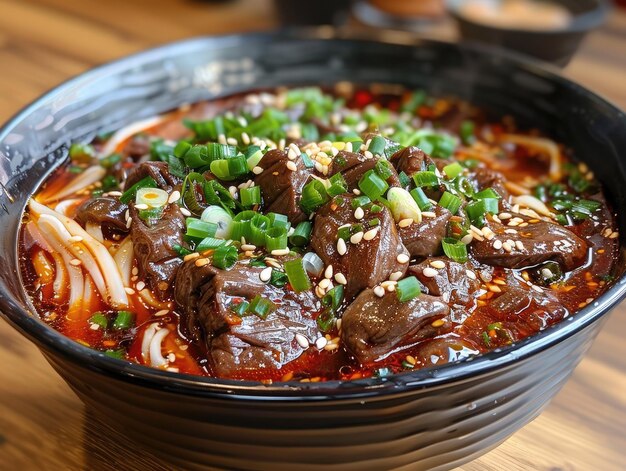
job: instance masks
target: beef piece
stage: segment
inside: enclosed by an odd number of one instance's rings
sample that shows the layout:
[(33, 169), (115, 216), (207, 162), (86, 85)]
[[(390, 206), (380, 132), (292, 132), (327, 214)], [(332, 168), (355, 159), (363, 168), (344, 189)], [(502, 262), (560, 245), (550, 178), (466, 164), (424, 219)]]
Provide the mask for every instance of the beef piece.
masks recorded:
[[(489, 218), (487, 225), (495, 233), (495, 237), (490, 240), (485, 239), (482, 241), (476, 240), (470, 245), (473, 256), (480, 262), (488, 265), (499, 266), (506, 268), (520, 268), (532, 266), (550, 260), (556, 261), (564, 267), (565, 271), (573, 270), (585, 262), (587, 251), (587, 243), (567, 229), (559, 225), (544, 221), (529, 224), (524, 227), (508, 227)], [(503, 247), (496, 249), (493, 245), (507, 242), (512, 241), (507, 244), (513, 249), (509, 252)], [(507, 229), (517, 231), (514, 233), (505, 233)], [(520, 217), (528, 222), (528, 218)]]
[(493, 188), (502, 198), (503, 202), (508, 201), (510, 195), (505, 186), (505, 178), (503, 174), (499, 172), (486, 167), (480, 167), (473, 170), (468, 176), (469, 180), (476, 183), (476, 190), (479, 191), (489, 188)]
[(131, 138), (125, 146), (123, 150), (124, 154), (136, 161), (150, 153), (150, 138), (146, 135), (136, 135)]
[(182, 262), (177, 253), (173, 248), (176, 245), (183, 245), (183, 238), (186, 228), (185, 219), (177, 205), (171, 204), (164, 209), (162, 216), (153, 225), (149, 225), (140, 218), (133, 204), (130, 208), (130, 216), (132, 220), (130, 229), (133, 243), (134, 253), (137, 260), (140, 278), (146, 281), (153, 291), (160, 299), (164, 298), (166, 292), (173, 280), (177, 269)]
[[(357, 220), (354, 216), (354, 210), (351, 205), (352, 197), (344, 196), (339, 202), (331, 201), (318, 210), (315, 220), (311, 240), (311, 246), (321, 258), (326, 266), (333, 265), (335, 273), (341, 272), (348, 281), (345, 290), (346, 299), (350, 300), (362, 290), (366, 288), (371, 288), (390, 277), (391, 273), (398, 272), (405, 273), (408, 264), (400, 264), (397, 260), (397, 256), (401, 254), (409, 255), (398, 235), (392, 215), (384, 206), (380, 212), (374, 213), (369, 209), (365, 209), (363, 219)], [(346, 240), (347, 251), (343, 256), (337, 252), (338, 232), (340, 227), (345, 225), (362, 224), (364, 233), (374, 227), (369, 227), (369, 222), (375, 218), (379, 219), (378, 231), (373, 239), (369, 240), (362, 239), (357, 245)]]
[[(421, 263), (410, 267), (408, 272), (415, 275), (428, 290), (428, 294), (442, 297), (444, 301), (454, 305), (467, 305), (472, 301), (474, 294), (480, 287), (480, 283), (476, 274), (470, 267), (469, 264), (463, 264), (452, 261), (447, 258), (429, 258)], [(426, 276), (423, 270), (428, 268), (430, 273), (436, 272), (436, 276)], [(443, 263), (444, 268), (433, 268), (433, 261), (436, 267)]]
[(362, 292), (346, 309), (342, 317), (341, 338), (345, 345), (357, 358), (362, 363), (369, 363), (383, 358), (389, 354), (398, 350), (415, 344), (419, 340), (432, 336), (436, 331), (430, 324), (435, 320), (446, 316), (449, 312), (449, 307), (438, 298), (423, 294), (418, 297), (406, 302), (400, 302), (395, 292), (387, 293), (381, 298), (376, 295), (373, 290), (369, 289)]
[(292, 172), (285, 166), (290, 161), (287, 156), (289, 152), (281, 150), (269, 150), (257, 165), (264, 170), (255, 178), (255, 182), (261, 189), (265, 211), (285, 214), (293, 225), (306, 220), (307, 216), (301, 209), (299, 205), (302, 189), (312, 173), (311, 169), (308, 169), (300, 158), (294, 160), (297, 170)]
[(435, 217), (428, 217), (424, 216), (421, 223), (417, 224), (411, 224), (410, 226), (398, 229), (401, 240), (411, 255), (419, 257), (426, 257), (436, 255), (441, 252), (441, 240), (446, 237), (447, 226), (448, 222), (452, 215), (448, 210), (436, 204), (433, 210)]
[[(195, 341), (204, 343), (209, 350), (214, 371), (221, 377), (236, 377), (245, 371), (267, 368), (278, 369), (301, 355), (304, 350), (295, 339), (296, 334), (302, 335), (312, 343), (321, 335), (313, 316), (321, 307), (318, 300), (311, 291), (296, 293), (286, 288), (278, 288), (260, 281), (259, 275), (263, 268), (249, 266), (247, 262), (238, 262), (231, 270), (221, 270), (209, 265), (197, 267), (193, 261), (187, 261), (179, 270), (176, 278), (174, 298)], [(273, 301), (278, 307), (264, 319), (251, 315), (239, 318), (230, 308), (243, 300), (251, 301), (258, 294)]]
[[(340, 151), (334, 158), (329, 171), (329, 175), (333, 175), (340, 172), (345, 179), (349, 192), (358, 187), (358, 183), (362, 176), (368, 171), (374, 169), (376, 165), (381, 159), (376, 157), (372, 158), (368, 158), (362, 154), (344, 151)], [(393, 166), (388, 166), (393, 174), (387, 179), (387, 183), (391, 186), (401, 186), (396, 172)]]
[(390, 161), (394, 166), (398, 172), (405, 172), (409, 177), (418, 172), (427, 170), (428, 166), (435, 162), (422, 150), (417, 147), (411, 146), (403, 149), (397, 152), (391, 156)]
[(169, 171), (168, 164), (165, 162), (151, 162), (153, 161), (139, 164), (129, 171), (124, 186), (126, 190), (136, 183), (147, 177), (152, 177), (156, 183), (157, 187), (169, 192), (182, 183), (181, 179), (172, 175)]
[(76, 219), (83, 227), (88, 223), (92, 223), (105, 226), (123, 232), (129, 232), (126, 223), (125, 213), (129, 207), (117, 199), (105, 197), (101, 197), (87, 200), (77, 208)]

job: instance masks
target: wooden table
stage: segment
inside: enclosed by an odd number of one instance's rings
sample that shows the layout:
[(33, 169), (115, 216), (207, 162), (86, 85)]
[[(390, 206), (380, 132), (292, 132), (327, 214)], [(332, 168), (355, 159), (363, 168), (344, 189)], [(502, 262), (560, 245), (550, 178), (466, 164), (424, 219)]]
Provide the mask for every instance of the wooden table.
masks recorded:
[[(195, 35), (266, 29), (275, 25), (271, 3), (267, 1), (241, 0), (224, 4), (175, 0), (27, 0), (0, 0), (0, 123), (21, 107), (56, 84), (95, 65), (154, 45)], [(164, 469), (148, 454), (128, 451), (123, 438), (93, 418), (72, 392), (47, 364), (35, 347), (0, 320), (0, 356), (4, 361), (0, 374), (0, 469), (34, 469), (147, 470)], [(592, 348), (567, 385), (542, 415), (498, 448), (460, 469), (467, 470), (593, 470), (614, 471), (626, 469), (626, 304), (622, 304), (613, 314)], [(614, 15), (606, 27), (590, 36), (581, 51), (565, 72), (569, 76), (598, 91), (626, 109), (626, 13)], [(449, 38), (452, 30), (448, 24), (429, 33)]]

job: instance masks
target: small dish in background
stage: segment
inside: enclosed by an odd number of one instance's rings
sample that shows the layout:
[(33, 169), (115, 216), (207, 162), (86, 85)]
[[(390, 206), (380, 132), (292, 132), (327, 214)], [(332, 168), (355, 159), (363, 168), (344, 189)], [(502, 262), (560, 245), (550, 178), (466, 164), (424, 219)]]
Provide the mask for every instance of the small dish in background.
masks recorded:
[(447, 0), (447, 7), (451, 15), (457, 22), (463, 39), (484, 42), (520, 52), (533, 57), (561, 66), (567, 65), (587, 33), (601, 25), (605, 20), (610, 8), (606, 0), (551, 0), (547, 1), (529, 0)]

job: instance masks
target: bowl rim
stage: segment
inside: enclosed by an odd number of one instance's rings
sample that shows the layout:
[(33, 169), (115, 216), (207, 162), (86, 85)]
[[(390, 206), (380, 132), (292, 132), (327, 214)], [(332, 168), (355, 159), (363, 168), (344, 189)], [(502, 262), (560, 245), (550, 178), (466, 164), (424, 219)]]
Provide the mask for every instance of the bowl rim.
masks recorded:
[(445, 0), (446, 11), (458, 22), (461, 22), (496, 33), (511, 35), (545, 36), (546, 35), (555, 36), (572, 33), (585, 33), (600, 26), (605, 20), (613, 7), (607, 0), (592, 0), (597, 4), (594, 8), (579, 14), (573, 14), (573, 19), (567, 26), (562, 28), (542, 29), (526, 29), (518, 27), (504, 27), (472, 20), (459, 12), (459, 7), (462, 0)]
[[(611, 287), (591, 304), (551, 327), (509, 346), (480, 355), (442, 365), (394, 375), (384, 378), (371, 378), (349, 381), (337, 380), (317, 383), (279, 382), (267, 385), (258, 382), (221, 379), (170, 372), (112, 358), (75, 342), (49, 326), (16, 302), (7, 303), (8, 295), (0, 291), (0, 315), (25, 336), (35, 343), (49, 360), (58, 356), (80, 368), (132, 384), (182, 395), (229, 400), (265, 401), (282, 402), (352, 400), (367, 398), (380, 398), (419, 389), (444, 387), (448, 384), (468, 381), (499, 369), (510, 368), (515, 363), (540, 353), (578, 333), (604, 316), (626, 296), (626, 273), (620, 276)], [(429, 39), (416, 38), (411, 33), (397, 32), (388, 35), (383, 32), (374, 35), (341, 31), (327, 27), (214, 36), (201, 36), (165, 44), (126, 56), (90, 69), (69, 79), (40, 96), (21, 109), (0, 128), (0, 143), (4, 140), (13, 128), (23, 119), (47, 101), (81, 82), (86, 82), (102, 73), (113, 73), (117, 70), (130, 70), (137, 61), (146, 62), (190, 48), (219, 48), (236, 41), (262, 41), (303, 40), (378, 43), (418, 47), (423, 44), (438, 47), (452, 47), (476, 54), (491, 55), (500, 62), (507, 62), (527, 72), (556, 82), (601, 103), (618, 115), (626, 128), (626, 114), (608, 100), (565, 77), (554, 67), (528, 58), (522, 55), (480, 44), (462, 44)]]

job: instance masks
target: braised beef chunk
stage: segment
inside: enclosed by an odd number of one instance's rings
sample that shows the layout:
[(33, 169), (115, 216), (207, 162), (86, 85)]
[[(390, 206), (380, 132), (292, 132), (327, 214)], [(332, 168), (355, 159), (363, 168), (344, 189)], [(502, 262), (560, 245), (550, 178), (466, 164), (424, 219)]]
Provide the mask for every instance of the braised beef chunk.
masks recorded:
[(150, 152), (150, 138), (146, 135), (136, 135), (131, 138), (125, 146), (122, 152), (134, 160), (137, 160), (149, 154)]
[(509, 192), (506, 188), (505, 183), (506, 180), (503, 174), (499, 172), (486, 167), (478, 167), (471, 172), (468, 176), (468, 180), (475, 182), (477, 187), (476, 190), (479, 191), (489, 188), (494, 189), (502, 198), (506, 202), (510, 196)]
[(102, 197), (97, 198), (88, 199), (77, 208), (76, 219), (83, 227), (88, 223), (90, 223), (107, 226), (112, 229), (123, 232), (128, 232), (125, 215), (128, 208), (125, 204), (114, 198)]
[[(587, 243), (572, 232), (559, 225), (544, 221), (530, 223), (524, 227), (509, 227), (491, 220), (487, 224), (496, 236), (490, 240), (486, 238), (482, 241), (476, 240), (470, 245), (473, 256), (481, 263), (508, 268), (520, 268), (532, 266), (550, 260), (557, 262), (567, 271), (571, 271), (584, 263), (587, 253)], [(528, 218), (520, 217), (528, 222)]]
[(426, 288), (429, 294), (436, 296), (441, 296), (445, 302), (457, 305), (466, 305), (470, 303), (480, 286), (480, 282), (475, 272), (471, 269), (469, 264), (464, 264), (455, 262), (445, 257), (439, 258), (430, 258), (417, 265), (414, 265), (409, 268), (409, 274), (415, 275)]
[[(296, 293), (286, 288), (278, 288), (260, 281), (259, 276), (263, 268), (253, 267), (245, 262), (238, 262), (231, 270), (221, 270), (209, 265), (198, 268), (193, 260), (183, 264), (176, 276), (174, 299), (182, 312), (190, 333), (196, 342), (203, 342), (209, 350), (214, 370), (222, 377), (235, 377), (243, 372), (267, 368), (277, 369), (301, 355), (304, 349), (295, 339), (296, 334), (300, 334), (313, 343), (321, 334), (313, 317), (321, 308), (318, 300), (311, 291)], [(232, 309), (242, 301), (250, 302), (257, 294), (274, 302), (277, 308), (264, 319), (251, 314), (239, 317)]]
[[(397, 261), (398, 254), (409, 254), (399, 238), (393, 218), (388, 209), (384, 207), (377, 213), (366, 207), (363, 218), (359, 220), (355, 218), (352, 206), (353, 197), (343, 196), (338, 199), (332, 200), (321, 208), (316, 214), (311, 240), (311, 246), (320, 257), (326, 266), (333, 265), (335, 273), (341, 272), (347, 280), (345, 291), (346, 299), (351, 299), (363, 289), (372, 287), (387, 279), (394, 272), (406, 273), (407, 264), (402, 264)], [(347, 249), (345, 255), (340, 255), (337, 249), (339, 228), (346, 225), (350, 226), (359, 225), (352, 231), (364, 234), (378, 227), (374, 237), (368, 241), (366, 237), (356, 236), (358, 243), (352, 243), (349, 239), (345, 241)], [(379, 225), (369, 225), (377, 219)]]
[(177, 205), (171, 204), (164, 209), (162, 216), (151, 225), (148, 224), (141, 219), (133, 204), (130, 208), (130, 216), (132, 220), (130, 229), (132, 238), (135, 258), (137, 259), (140, 278), (148, 283), (153, 292), (161, 299), (173, 281), (177, 269), (182, 262), (173, 247), (177, 245), (183, 245), (183, 238), (186, 228), (185, 219)]
[[(358, 187), (358, 183), (362, 176), (368, 171), (374, 169), (379, 161), (383, 161), (382, 165), (386, 164), (385, 160), (378, 157), (366, 157), (364, 154), (342, 151), (341, 150), (333, 160), (329, 174), (333, 175), (340, 172), (345, 179), (349, 192)], [(395, 169), (389, 165), (391, 176), (387, 179), (387, 183), (391, 186), (401, 186)]]
[[(302, 189), (307, 182), (312, 172), (304, 163), (302, 159), (298, 158), (292, 161), (288, 157), (288, 152), (274, 149), (267, 152), (257, 165), (264, 170), (255, 179), (255, 184), (261, 188), (265, 211), (278, 213), (286, 215), (293, 225), (306, 219), (306, 215), (301, 209), (299, 205)], [(286, 166), (288, 162), (293, 162), (296, 166), (296, 171), (289, 170)]]
[(159, 162), (151, 161), (141, 163), (128, 172), (128, 174), (124, 187), (126, 190), (136, 183), (147, 177), (153, 178), (159, 188), (169, 192), (182, 183), (181, 179), (172, 175), (169, 171), (169, 165), (165, 162)]
[(390, 161), (398, 172), (403, 172), (410, 176), (418, 172), (427, 170), (428, 166), (434, 163), (432, 159), (422, 150), (417, 147), (412, 146), (402, 149), (391, 156)]
[(406, 302), (400, 302), (395, 293), (387, 293), (381, 298), (376, 295), (372, 289), (366, 289), (347, 308), (343, 314), (342, 321), (341, 339), (349, 350), (354, 354), (361, 363), (369, 363), (383, 358), (390, 353), (415, 344), (418, 341), (434, 335), (435, 330), (429, 325), (434, 321), (448, 315), (449, 307), (438, 298), (423, 294), (418, 297)]
[(398, 231), (401, 239), (406, 248), (412, 256), (421, 257), (426, 257), (436, 255), (441, 253), (441, 240), (446, 237), (447, 226), (448, 222), (452, 215), (449, 211), (441, 206), (436, 205), (432, 210), (436, 217), (423, 216), (421, 223), (415, 223), (403, 228), (399, 228)]

